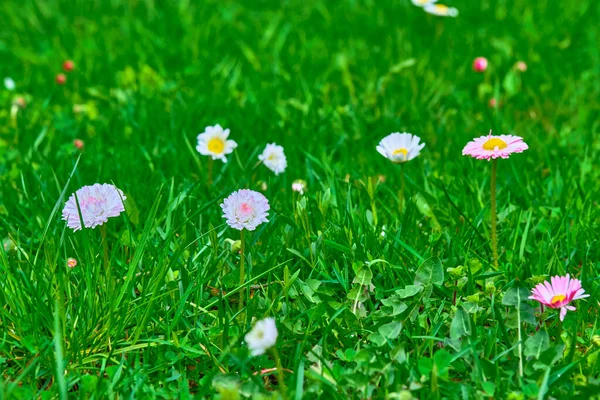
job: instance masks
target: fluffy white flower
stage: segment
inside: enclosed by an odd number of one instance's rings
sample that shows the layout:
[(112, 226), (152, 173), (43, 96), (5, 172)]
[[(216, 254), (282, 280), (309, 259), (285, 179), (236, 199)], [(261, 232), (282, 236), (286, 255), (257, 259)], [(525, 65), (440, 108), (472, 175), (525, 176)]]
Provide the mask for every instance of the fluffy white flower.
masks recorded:
[(297, 179), (299, 180), (295, 180), (292, 184), (292, 190), (299, 193), (301, 195), (303, 195), (307, 190), (307, 182), (301, 179)]
[(7, 90), (11, 91), (15, 89), (16, 85), (13, 79), (9, 77), (5, 77), (7, 78), (4, 78), (4, 85)]
[(260, 161), (262, 161), (264, 165), (275, 173), (275, 175), (279, 175), (281, 173), (286, 169), (287, 165), (287, 160), (284, 151), (283, 147), (273, 143), (271, 144), (267, 144), (262, 154), (258, 157)]
[(257, 322), (249, 333), (245, 335), (245, 340), (253, 356), (257, 356), (265, 353), (266, 350), (275, 345), (278, 334), (274, 318), (266, 318)]
[(267, 216), (270, 208), (267, 198), (262, 194), (252, 190), (242, 189), (233, 193), (224, 200), (221, 206), (224, 213), (223, 216), (230, 227), (240, 230), (246, 229), (251, 231), (255, 230), (257, 226), (264, 222), (268, 222)]
[(67, 221), (67, 225), (75, 231), (82, 229), (81, 220), (83, 220), (84, 228), (94, 228), (107, 222), (108, 218), (119, 216), (125, 209), (123, 203), (126, 197), (121, 190), (110, 184), (95, 184), (91, 186), (84, 186), (71, 195), (66, 203), (62, 213), (63, 219)]
[(207, 126), (204, 132), (198, 135), (197, 140), (198, 140), (197, 151), (202, 155), (211, 156), (213, 160), (219, 159), (227, 163), (226, 155), (232, 153), (237, 146), (236, 142), (232, 140), (228, 140), (230, 129), (224, 129), (218, 124), (214, 126)]
[(424, 143), (420, 144), (420, 137), (407, 133), (392, 133), (381, 140), (376, 149), (382, 155), (395, 163), (403, 163), (411, 160), (418, 156), (421, 150), (425, 145)]

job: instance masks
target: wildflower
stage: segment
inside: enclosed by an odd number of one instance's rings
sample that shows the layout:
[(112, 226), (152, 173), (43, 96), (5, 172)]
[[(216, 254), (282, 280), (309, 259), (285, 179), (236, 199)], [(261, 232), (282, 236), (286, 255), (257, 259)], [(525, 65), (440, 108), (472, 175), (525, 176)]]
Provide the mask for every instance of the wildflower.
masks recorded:
[(440, 4), (434, 4), (432, 1), (424, 6), (424, 11), (430, 14), (438, 16), (449, 17), (454, 17), (458, 16), (458, 10), (455, 8)]
[(523, 72), (527, 71), (527, 67), (528, 68), (526, 63), (522, 61), (518, 61), (515, 65), (515, 67), (518, 71)]
[(421, 150), (426, 145), (423, 143), (419, 145), (420, 137), (407, 133), (392, 133), (381, 140), (379, 144), (376, 148), (379, 153), (390, 160), (395, 163), (403, 163), (411, 160), (418, 156)]
[(67, 266), (70, 268), (73, 268), (77, 266), (77, 260), (74, 258), (68, 258), (67, 262)]
[(75, 139), (73, 142), (74, 147), (79, 150), (83, 150), (84, 146), (84, 141), (80, 139)]
[(257, 322), (249, 333), (245, 335), (245, 340), (253, 356), (256, 356), (264, 354), (266, 350), (275, 345), (278, 334), (274, 318), (266, 318)]
[(495, 98), (490, 98), (490, 99), (488, 103), (489, 107), (492, 108), (496, 108), (498, 105), (497, 99)]
[(581, 281), (577, 279), (571, 279), (569, 274), (563, 277), (559, 276), (551, 277), (551, 284), (546, 281), (535, 286), (529, 299), (535, 300), (550, 308), (560, 308), (560, 320), (563, 321), (567, 311), (576, 311), (575, 307), (569, 305), (572, 301), (584, 298), (589, 297), (581, 286)]
[(226, 218), (227, 224), (232, 228), (240, 230), (246, 229), (251, 231), (255, 230), (257, 226), (264, 222), (268, 222), (267, 216), (270, 208), (267, 198), (262, 194), (252, 190), (244, 189), (234, 192), (220, 205), (224, 212), (223, 217)]
[(60, 85), (64, 85), (66, 82), (66, 76), (64, 74), (60, 73), (61, 74), (57, 74), (55, 79), (57, 84)]
[(9, 252), (16, 249), (16, 245), (14, 241), (9, 237), (8, 237), (4, 239), (2, 244), (4, 249), (4, 251)]
[(275, 175), (279, 175), (281, 173), (286, 169), (287, 165), (287, 160), (284, 151), (283, 147), (276, 144), (275, 142), (271, 144), (267, 144), (262, 154), (258, 157), (260, 161), (262, 161), (264, 165), (275, 173)]
[(437, 2), (437, 0), (411, 0), (414, 6), (415, 5), (421, 7)]
[(26, 108), (27, 104), (27, 102), (24, 97), (20, 96), (19, 96), (15, 98), (12, 105), (22, 109)]
[(83, 220), (83, 227), (88, 228), (94, 228), (105, 223), (111, 217), (117, 217), (125, 210), (123, 203), (126, 197), (121, 190), (110, 184), (95, 184), (91, 186), (84, 186), (71, 195), (66, 203), (62, 213), (63, 217), (62, 219), (67, 221), (67, 225), (75, 231), (82, 229), (81, 220)]
[(303, 195), (307, 190), (307, 182), (301, 179), (296, 179), (292, 184), (292, 190), (299, 193), (301, 195)]
[(492, 135), (490, 131), (489, 135), (476, 138), (465, 146), (462, 152), (463, 155), (468, 155), (478, 159), (485, 159), (508, 158), (513, 153), (520, 153), (528, 149), (528, 145), (524, 142), (522, 138), (518, 136), (508, 135)]
[(13, 79), (9, 77), (5, 77), (4, 80), (4, 85), (7, 90), (11, 91), (15, 89), (16, 87), (16, 85)]
[(197, 140), (198, 140), (197, 151), (202, 155), (211, 156), (213, 160), (219, 159), (227, 163), (226, 155), (232, 153), (237, 146), (235, 141), (226, 139), (229, 137), (230, 129), (224, 129), (218, 124), (214, 126), (207, 126), (204, 132), (198, 135)]
[(488, 60), (484, 57), (478, 57), (474, 59), (473, 64), (473, 70), (476, 72), (485, 72), (488, 66)]
[(63, 70), (66, 72), (71, 72), (74, 68), (74, 62), (71, 60), (65, 60), (63, 64)]

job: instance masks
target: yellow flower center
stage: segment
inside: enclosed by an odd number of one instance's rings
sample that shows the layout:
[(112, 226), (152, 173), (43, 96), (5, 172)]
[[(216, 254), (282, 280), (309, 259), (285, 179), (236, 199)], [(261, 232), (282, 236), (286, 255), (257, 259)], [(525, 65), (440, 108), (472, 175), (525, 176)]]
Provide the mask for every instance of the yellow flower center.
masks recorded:
[(560, 295), (556, 295), (552, 298), (550, 303), (554, 305), (554, 304), (562, 302), (566, 297), (566, 295), (562, 294), (558, 294)]
[(440, 12), (446, 12), (448, 10), (448, 6), (439, 4), (436, 4), (434, 7)]
[(497, 146), (499, 149), (503, 149), (507, 147), (507, 143), (502, 140), (498, 138), (492, 138), (488, 140), (483, 144), (483, 148), (486, 150), (494, 150)]
[(225, 148), (225, 143), (221, 138), (215, 137), (211, 139), (210, 139), (207, 145), (209, 151), (213, 153), (219, 154), (223, 152)]
[(403, 154), (404, 158), (406, 158), (408, 152), (406, 148), (399, 148), (395, 150), (394, 150), (392, 154), (393, 155)]

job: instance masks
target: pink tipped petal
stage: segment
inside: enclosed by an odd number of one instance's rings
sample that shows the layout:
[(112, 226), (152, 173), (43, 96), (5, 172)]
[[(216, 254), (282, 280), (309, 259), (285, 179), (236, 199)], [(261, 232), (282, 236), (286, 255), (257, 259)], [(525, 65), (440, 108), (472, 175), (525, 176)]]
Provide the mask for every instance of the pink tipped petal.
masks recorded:
[(564, 307), (563, 306), (560, 310), (560, 321), (563, 321), (566, 315), (567, 311), (568, 310)]

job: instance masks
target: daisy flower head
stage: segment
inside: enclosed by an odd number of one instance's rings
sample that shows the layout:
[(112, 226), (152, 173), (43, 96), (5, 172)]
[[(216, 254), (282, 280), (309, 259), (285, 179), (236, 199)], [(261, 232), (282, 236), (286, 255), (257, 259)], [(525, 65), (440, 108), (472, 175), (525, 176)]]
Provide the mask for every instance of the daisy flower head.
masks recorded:
[(434, 4), (432, 1), (424, 6), (424, 11), (430, 14), (438, 16), (447, 17), (454, 17), (458, 16), (458, 11), (456, 8), (447, 6), (442, 4)]
[(4, 78), (4, 85), (7, 90), (11, 91), (15, 89), (16, 87), (16, 85), (13, 79), (9, 77), (5, 77), (7, 78)]
[(263, 152), (259, 155), (259, 159), (263, 164), (277, 175), (285, 171), (287, 164), (287, 160), (284, 151), (283, 147), (274, 143), (270, 143), (272, 144), (267, 144)]
[(74, 258), (68, 258), (67, 261), (67, 265), (69, 268), (73, 268), (77, 266), (78, 263), (76, 259)]
[(303, 195), (307, 190), (307, 182), (301, 179), (296, 179), (292, 184), (292, 190), (299, 193), (301, 195)]
[(584, 298), (589, 297), (589, 294), (584, 294), (585, 292), (581, 285), (581, 281), (577, 279), (571, 279), (569, 274), (563, 277), (559, 276), (551, 277), (551, 283), (546, 281), (535, 286), (529, 299), (535, 300), (550, 308), (560, 308), (560, 320), (563, 321), (567, 311), (576, 311), (575, 307), (569, 305), (572, 301)]
[(107, 222), (108, 218), (119, 216), (121, 212), (125, 211), (123, 203), (126, 198), (122, 191), (111, 184), (95, 184), (91, 186), (84, 186), (71, 195), (63, 208), (62, 219), (67, 221), (67, 225), (75, 231), (82, 229), (81, 221), (83, 220), (83, 227), (88, 228), (94, 228)]
[(519, 61), (515, 64), (515, 68), (519, 71), (522, 72), (526, 72), (528, 67), (527, 68), (527, 64), (523, 61)]
[(211, 156), (213, 160), (221, 159), (223, 162), (227, 162), (226, 155), (232, 153), (237, 146), (236, 142), (232, 140), (228, 140), (230, 129), (224, 129), (218, 124), (214, 126), (207, 126), (204, 132), (197, 136), (198, 144), (196, 148), (200, 155)]
[(249, 333), (245, 335), (245, 340), (251, 352), (252, 356), (264, 355), (265, 351), (275, 345), (278, 334), (274, 318), (266, 318), (257, 322)]
[(425, 145), (424, 143), (420, 143), (420, 137), (407, 133), (392, 133), (381, 140), (379, 144), (376, 148), (379, 153), (394, 163), (403, 163), (411, 160), (418, 156)]
[(465, 146), (462, 152), (463, 155), (468, 155), (477, 159), (487, 159), (487, 160), (499, 158), (507, 159), (513, 153), (520, 153), (528, 149), (528, 145), (524, 142), (522, 138), (518, 136), (508, 135), (492, 135), (491, 130), (489, 135), (476, 138)]
[(229, 226), (235, 229), (240, 230), (246, 229), (251, 231), (255, 230), (257, 226), (264, 222), (268, 222), (267, 216), (270, 208), (267, 198), (260, 193), (252, 190), (242, 189), (233, 193), (224, 200), (221, 206), (224, 213), (223, 216)]

